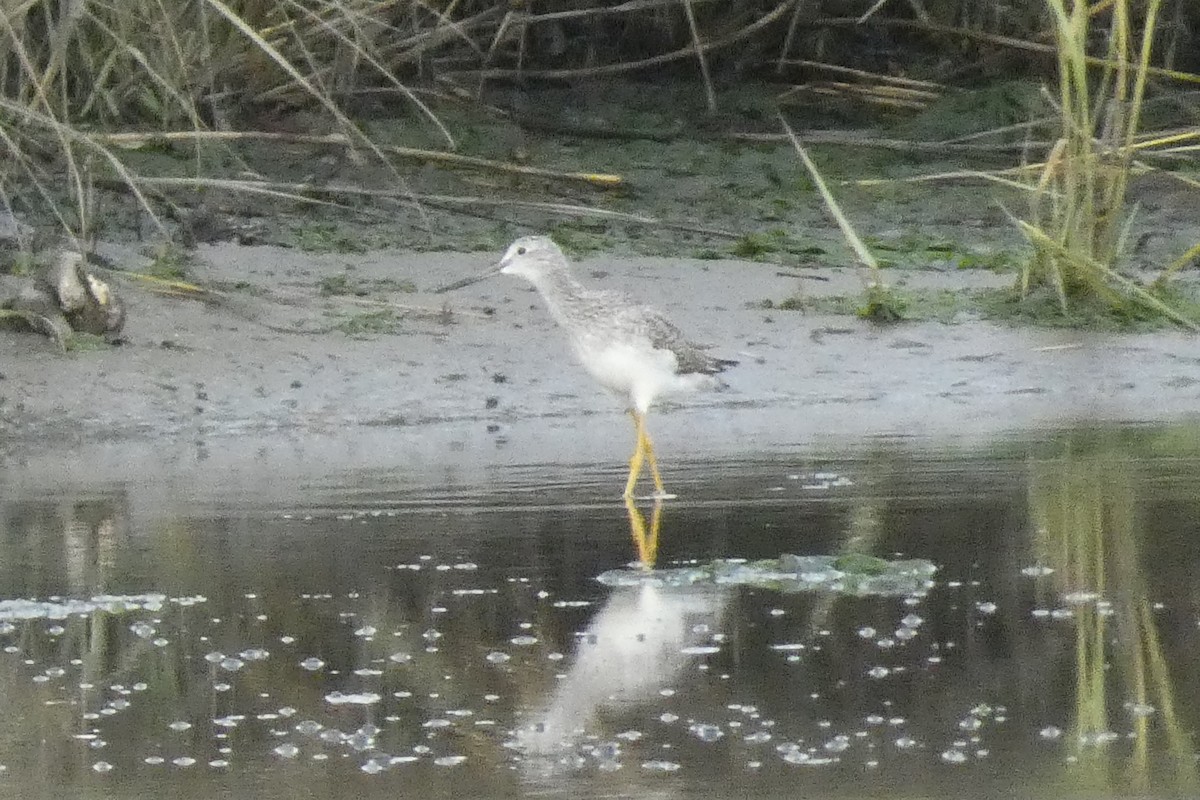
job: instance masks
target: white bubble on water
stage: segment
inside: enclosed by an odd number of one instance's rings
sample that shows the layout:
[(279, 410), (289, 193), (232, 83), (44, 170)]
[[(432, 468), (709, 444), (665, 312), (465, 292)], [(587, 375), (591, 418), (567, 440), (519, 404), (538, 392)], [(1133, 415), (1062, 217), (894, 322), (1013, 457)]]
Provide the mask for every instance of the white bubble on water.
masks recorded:
[(850, 740), (848, 736), (842, 734), (836, 736), (831, 740), (824, 744), (824, 750), (831, 752), (844, 752), (850, 745)]
[(135, 622), (129, 626), (129, 630), (140, 638), (148, 639), (156, 633), (156, 629), (148, 623), (144, 622)]
[(370, 692), (354, 693), (344, 693), (336, 691), (325, 696), (325, 700), (332, 705), (371, 705), (379, 702), (382, 698), (380, 694)]
[(798, 746), (794, 745), (780, 752), (781, 757), (785, 762), (793, 764), (803, 764), (808, 763), (811, 759), (810, 755)]
[(1156, 708), (1152, 705), (1141, 703), (1130, 702), (1124, 705), (1134, 717), (1142, 718), (1151, 716), (1156, 712)]
[(296, 758), (299, 754), (300, 750), (297, 746), (291, 743), (284, 743), (273, 749), (272, 752), (283, 758), (292, 759)]
[(706, 655), (720, 653), (720, 647), (713, 645), (698, 645), (681, 648), (679, 652), (686, 655)]
[(959, 764), (963, 763), (967, 760), (967, 756), (963, 751), (956, 748), (952, 748), (942, 752), (941, 758), (944, 762), (954, 764)]
[(719, 726), (705, 723), (695, 723), (688, 727), (690, 731), (696, 738), (706, 742), (713, 742), (720, 739), (725, 735)]

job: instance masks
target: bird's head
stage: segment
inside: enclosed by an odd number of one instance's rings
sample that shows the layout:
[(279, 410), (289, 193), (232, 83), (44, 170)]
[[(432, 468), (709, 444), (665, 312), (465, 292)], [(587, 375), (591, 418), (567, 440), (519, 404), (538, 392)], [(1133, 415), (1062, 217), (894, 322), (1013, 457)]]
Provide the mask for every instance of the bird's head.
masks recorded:
[(533, 282), (546, 273), (566, 266), (565, 257), (561, 250), (550, 238), (543, 236), (527, 236), (518, 239), (511, 244), (498, 264), (498, 271), (504, 274), (518, 276)]
[(514, 241), (497, 264), (484, 273), (457, 281), (433, 290), (438, 294), (462, 288), (492, 277), (498, 273), (519, 276), (537, 285), (546, 276), (553, 273), (567, 271), (568, 263), (560, 248), (550, 238), (543, 236), (526, 236)]

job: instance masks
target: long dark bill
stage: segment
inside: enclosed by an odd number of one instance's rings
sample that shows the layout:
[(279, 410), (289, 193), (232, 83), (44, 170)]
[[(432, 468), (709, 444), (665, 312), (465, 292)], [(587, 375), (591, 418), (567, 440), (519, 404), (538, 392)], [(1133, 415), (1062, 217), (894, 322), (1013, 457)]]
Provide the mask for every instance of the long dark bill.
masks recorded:
[(461, 279), (433, 290), (433, 294), (439, 294), (457, 290), (490, 278), (498, 274), (500, 270), (498, 266), (481, 274)]

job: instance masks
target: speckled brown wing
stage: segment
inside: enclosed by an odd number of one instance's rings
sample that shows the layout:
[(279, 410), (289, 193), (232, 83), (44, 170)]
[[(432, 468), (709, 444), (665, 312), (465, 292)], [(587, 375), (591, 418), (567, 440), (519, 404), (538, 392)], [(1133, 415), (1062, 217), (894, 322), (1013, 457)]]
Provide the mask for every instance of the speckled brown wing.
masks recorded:
[(737, 364), (737, 361), (716, 358), (706, 353), (702, 347), (687, 339), (682, 332), (659, 311), (650, 307), (643, 307), (636, 310), (643, 325), (645, 334), (654, 348), (670, 350), (677, 358), (675, 374), (697, 374), (714, 375)]

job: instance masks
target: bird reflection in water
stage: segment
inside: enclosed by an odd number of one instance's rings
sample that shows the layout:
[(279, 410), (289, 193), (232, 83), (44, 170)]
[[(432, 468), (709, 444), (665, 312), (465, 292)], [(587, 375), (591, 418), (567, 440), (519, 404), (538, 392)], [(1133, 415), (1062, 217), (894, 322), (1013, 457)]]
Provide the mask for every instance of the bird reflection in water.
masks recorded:
[(641, 566), (648, 570), (653, 569), (657, 560), (658, 547), (663, 503), (661, 497), (654, 500), (648, 529), (646, 517), (637, 506), (633, 497), (625, 496), (624, 502), (629, 518), (631, 536), (637, 552), (638, 560)]
[[(604, 730), (625, 715), (662, 700), (661, 689), (686, 681), (687, 668), (705, 657), (708, 647), (723, 640), (720, 634), (731, 591), (715, 586), (673, 586), (661, 584), (648, 573), (645, 580), (614, 588), (587, 625), (575, 634), (576, 646), (568, 669), (542, 703), (534, 704), (511, 745), (522, 754), (523, 769), (528, 779), (543, 780), (577, 766), (583, 743), (612, 733)], [(663, 503), (654, 503), (649, 520), (633, 502), (626, 500), (631, 532), (641, 566), (649, 573), (657, 557)]]

